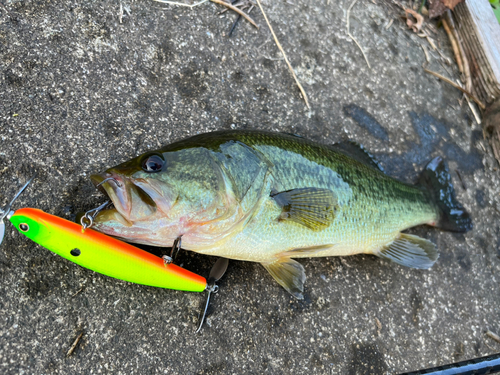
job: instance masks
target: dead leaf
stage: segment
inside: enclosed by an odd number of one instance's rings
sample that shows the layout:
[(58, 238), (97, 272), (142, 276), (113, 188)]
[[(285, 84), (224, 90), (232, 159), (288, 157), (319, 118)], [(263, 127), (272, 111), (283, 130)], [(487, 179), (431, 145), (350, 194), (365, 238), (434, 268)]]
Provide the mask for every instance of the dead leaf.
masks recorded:
[(465, 1), (463, 0), (429, 0), (429, 18), (433, 18), (441, 16), (445, 11), (449, 9), (453, 10), (455, 6), (459, 3)]
[(444, 5), (445, 5), (448, 9), (453, 10), (455, 6), (459, 3), (465, 1), (463, 0), (442, 0)]
[[(408, 27), (412, 28), (413, 31), (417, 33), (420, 32), (421, 29), (423, 25), (424, 17), (415, 11), (411, 9), (405, 9)], [(415, 18), (417, 22), (414, 21), (407, 15), (410, 14)]]

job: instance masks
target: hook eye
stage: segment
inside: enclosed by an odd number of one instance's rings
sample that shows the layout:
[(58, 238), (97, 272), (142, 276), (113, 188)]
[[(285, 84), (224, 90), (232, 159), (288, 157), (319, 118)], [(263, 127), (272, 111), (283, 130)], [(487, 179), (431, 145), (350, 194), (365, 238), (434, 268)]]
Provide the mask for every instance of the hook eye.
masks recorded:
[(29, 231), (29, 225), (25, 223), (21, 223), (19, 226), (19, 228), (22, 232), (26, 232)]

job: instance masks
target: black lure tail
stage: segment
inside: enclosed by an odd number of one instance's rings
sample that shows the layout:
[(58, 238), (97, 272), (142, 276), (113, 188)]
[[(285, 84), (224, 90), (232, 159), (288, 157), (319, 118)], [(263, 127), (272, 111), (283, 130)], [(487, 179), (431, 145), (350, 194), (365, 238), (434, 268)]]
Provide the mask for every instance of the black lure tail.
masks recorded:
[(469, 214), (456, 199), (454, 189), (452, 185), (448, 169), (441, 157), (436, 157), (428, 164), (422, 173), (419, 180), (419, 184), (426, 187), (430, 191), (435, 202), (440, 211), (440, 216), (435, 226), (444, 230), (456, 232), (466, 232), (472, 229), (473, 225)]

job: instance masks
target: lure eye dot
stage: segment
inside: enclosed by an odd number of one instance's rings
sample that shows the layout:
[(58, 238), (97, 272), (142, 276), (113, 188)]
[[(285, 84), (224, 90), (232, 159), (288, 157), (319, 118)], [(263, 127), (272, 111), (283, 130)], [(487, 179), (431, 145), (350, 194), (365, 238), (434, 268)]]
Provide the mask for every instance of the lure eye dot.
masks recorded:
[(29, 231), (29, 225), (25, 223), (21, 223), (19, 226), (19, 228), (22, 232), (26, 232)]
[(74, 250), (73, 248), (70, 252), (71, 255), (74, 256), (79, 256), (81, 253), (80, 249), (76, 248)]

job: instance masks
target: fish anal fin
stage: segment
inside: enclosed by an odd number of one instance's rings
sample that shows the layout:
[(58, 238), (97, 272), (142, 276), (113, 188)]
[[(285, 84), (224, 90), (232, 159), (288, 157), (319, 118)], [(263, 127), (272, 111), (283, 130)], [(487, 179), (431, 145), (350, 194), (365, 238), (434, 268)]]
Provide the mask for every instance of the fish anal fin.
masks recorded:
[(278, 218), (281, 221), (290, 220), (303, 225), (313, 230), (319, 231), (329, 226), (333, 221), (335, 217), (335, 211), (337, 203), (337, 199), (332, 191), (328, 189), (316, 188), (299, 188), (286, 191), (271, 195), (282, 209), (282, 212)]
[(275, 280), (291, 294), (298, 299), (303, 299), (303, 286), (306, 279), (304, 268), (299, 262), (289, 258), (282, 257), (270, 263), (262, 263), (262, 264)]
[(435, 263), (439, 256), (439, 254), (434, 244), (427, 240), (417, 236), (408, 234), (400, 233), (398, 237), (391, 243), (383, 247), (376, 256), (387, 259), (404, 266), (421, 269), (428, 269)]

